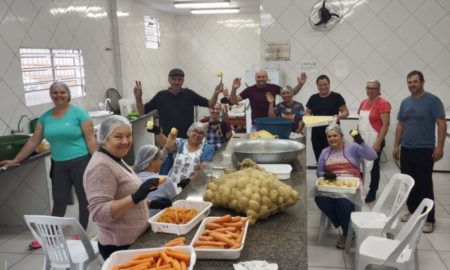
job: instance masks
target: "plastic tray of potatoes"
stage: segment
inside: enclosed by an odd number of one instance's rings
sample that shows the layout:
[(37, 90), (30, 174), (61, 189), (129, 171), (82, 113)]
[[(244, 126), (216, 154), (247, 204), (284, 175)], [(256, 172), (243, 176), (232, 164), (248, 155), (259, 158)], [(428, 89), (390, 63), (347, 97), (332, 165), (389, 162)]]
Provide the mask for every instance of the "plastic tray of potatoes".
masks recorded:
[(303, 119), (303, 121), (306, 127), (308, 128), (312, 127), (325, 126), (330, 124), (333, 123), (333, 116), (304, 116)]
[(349, 193), (354, 194), (358, 188), (360, 182), (359, 178), (355, 177), (345, 176), (341, 176), (343, 177), (339, 177), (334, 181), (328, 180), (321, 177), (316, 180), (316, 184), (317, 190), (326, 192), (341, 193)]

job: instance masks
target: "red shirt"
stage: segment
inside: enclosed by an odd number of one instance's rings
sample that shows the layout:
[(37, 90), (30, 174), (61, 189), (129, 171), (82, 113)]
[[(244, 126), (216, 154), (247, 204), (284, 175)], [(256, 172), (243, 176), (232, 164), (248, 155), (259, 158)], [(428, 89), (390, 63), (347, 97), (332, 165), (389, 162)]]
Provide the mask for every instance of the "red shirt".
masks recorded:
[(239, 94), (242, 99), (249, 99), (252, 112), (252, 121), (257, 118), (264, 117), (268, 117), (268, 112), (269, 104), (266, 97), (266, 92), (270, 92), (274, 97), (280, 94), (281, 87), (277, 85), (273, 84), (267, 84), (265, 87), (261, 88), (254, 85), (249, 87), (244, 90)]
[(370, 111), (371, 111), (369, 115), (369, 121), (372, 126), (378, 133), (381, 131), (382, 123), (381, 114), (384, 113), (390, 113), (391, 109), (391, 107), (390, 103), (386, 100), (380, 97), (378, 97), (375, 101), (375, 103), (370, 103), (368, 99), (362, 101), (358, 110), (358, 114), (359, 114), (361, 110)]

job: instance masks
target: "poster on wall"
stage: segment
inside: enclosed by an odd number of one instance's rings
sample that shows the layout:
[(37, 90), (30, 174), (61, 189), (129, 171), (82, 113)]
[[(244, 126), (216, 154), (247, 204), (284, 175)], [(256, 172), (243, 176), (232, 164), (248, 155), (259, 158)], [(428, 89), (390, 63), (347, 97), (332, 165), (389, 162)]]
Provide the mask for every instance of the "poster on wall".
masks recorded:
[(265, 44), (265, 60), (268, 61), (289, 61), (290, 59), (290, 43), (288, 42), (269, 42)]

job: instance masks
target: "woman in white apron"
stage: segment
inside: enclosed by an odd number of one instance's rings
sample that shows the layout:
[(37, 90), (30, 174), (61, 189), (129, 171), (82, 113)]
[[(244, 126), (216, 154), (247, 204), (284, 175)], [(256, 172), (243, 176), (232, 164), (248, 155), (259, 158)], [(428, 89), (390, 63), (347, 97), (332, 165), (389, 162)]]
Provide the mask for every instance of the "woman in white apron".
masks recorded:
[(367, 81), (366, 92), (368, 98), (361, 102), (358, 112), (359, 116), (358, 129), (361, 135), (368, 145), (372, 146), (377, 153), (377, 159), (373, 161), (365, 160), (363, 169), (367, 177), (367, 172), (370, 172), (370, 182), (369, 191), (365, 199), (366, 204), (376, 199), (376, 193), (378, 189), (380, 177), (380, 168), (379, 166), (381, 153), (385, 145), (384, 139), (388, 130), (390, 122), (390, 113), (391, 107), (388, 101), (380, 97), (380, 83), (376, 80)]
[[(344, 142), (344, 138), (341, 127), (336, 124), (331, 124), (326, 129), (327, 139), (329, 146), (322, 151), (318, 161), (317, 176), (322, 176), (327, 179), (336, 179), (337, 176), (349, 176), (356, 177), (362, 180), (359, 168), (363, 159), (372, 160), (376, 159), (376, 152), (364, 142), (360, 135), (356, 135), (354, 139), (356, 143)], [(315, 197), (315, 202), (321, 210), (331, 221), (335, 227), (341, 227), (343, 232), (343, 236), (339, 238), (336, 244), (337, 248), (344, 249), (351, 213), (355, 208), (355, 203), (361, 201), (342, 194), (323, 192), (316, 192)]]

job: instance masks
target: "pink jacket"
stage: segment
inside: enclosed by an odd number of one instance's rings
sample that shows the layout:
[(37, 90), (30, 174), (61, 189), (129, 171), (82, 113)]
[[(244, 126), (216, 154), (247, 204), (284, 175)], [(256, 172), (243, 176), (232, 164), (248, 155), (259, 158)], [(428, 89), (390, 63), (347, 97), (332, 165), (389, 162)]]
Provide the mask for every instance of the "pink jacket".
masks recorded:
[(121, 216), (114, 220), (111, 215), (111, 207), (112, 201), (124, 198), (135, 192), (143, 182), (135, 175), (127, 171), (116, 162), (105, 154), (100, 152), (95, 152), (90, 161), (84, 173), (84, 186), (88, 203), (88, 207), (94, 221), (97, 225), (97, 237), (99, 242), (103, 245), (115, 245), (119, 246), (133, 244), (136, 240), (148, 227), (147, 221), (149, 217), (148, 208), (146, 200), (140, 202)]

